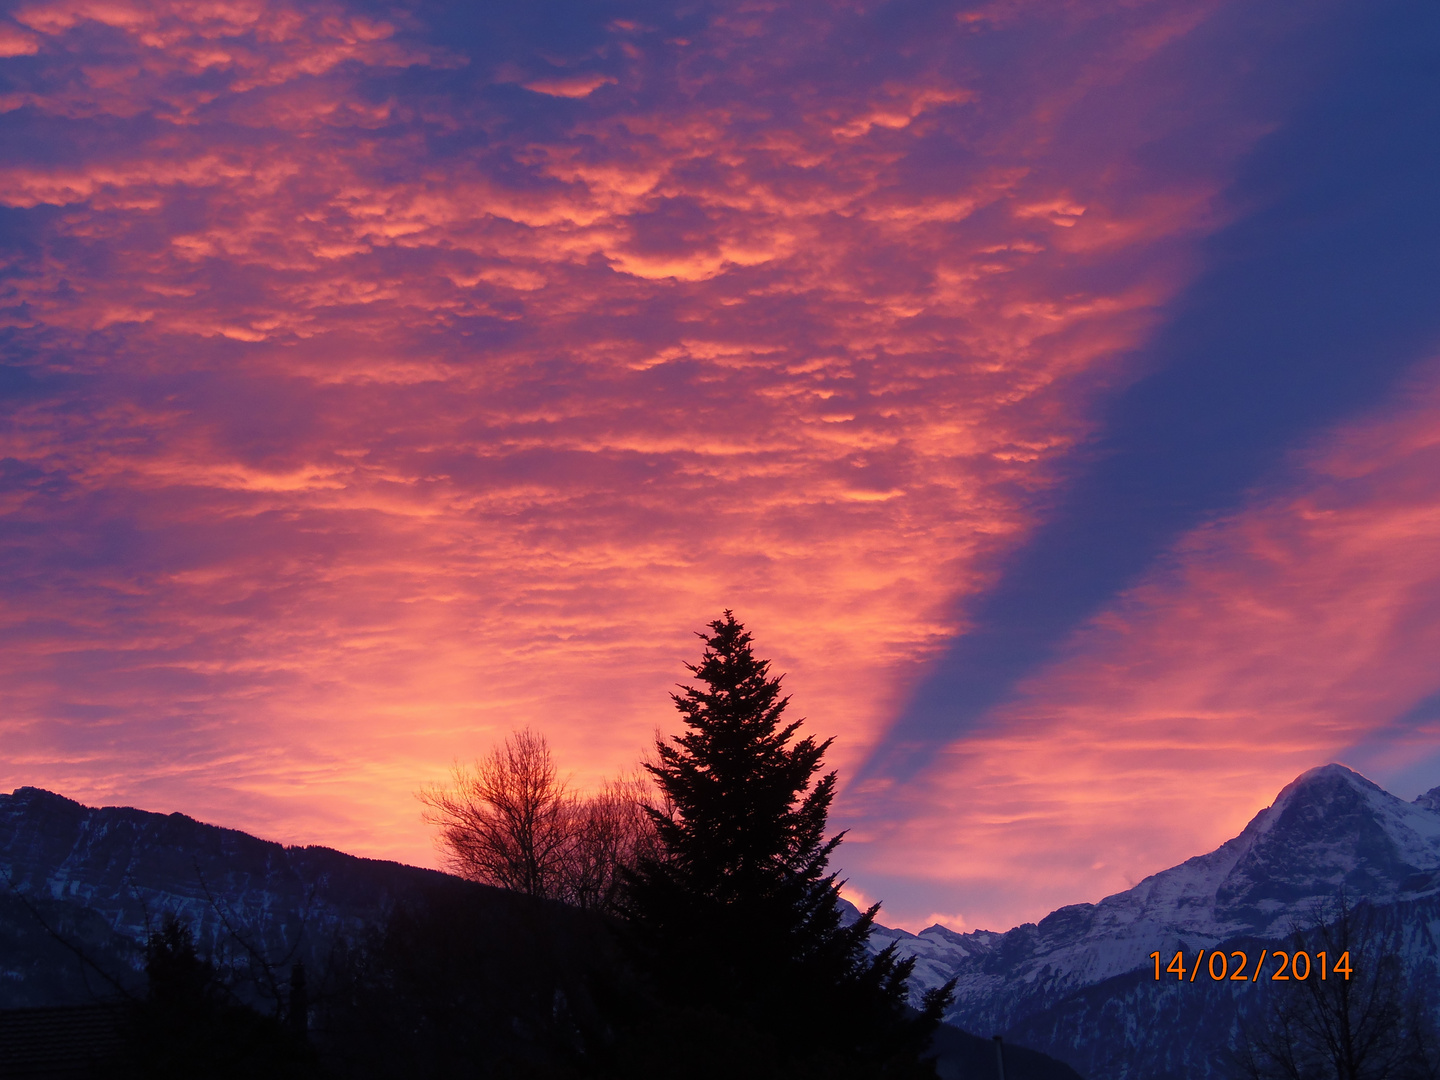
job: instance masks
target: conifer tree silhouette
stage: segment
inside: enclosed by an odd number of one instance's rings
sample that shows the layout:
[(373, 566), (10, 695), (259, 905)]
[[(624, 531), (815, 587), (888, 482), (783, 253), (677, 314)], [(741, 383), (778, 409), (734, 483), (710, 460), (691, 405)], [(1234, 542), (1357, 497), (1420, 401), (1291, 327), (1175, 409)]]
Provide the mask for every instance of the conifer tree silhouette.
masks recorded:
[(213, 963), (199, 951), (191, 927), (172, 914), (167, 914), (159, 930), (151, 933), (145, 942), (145, 967), (149, 993), (133, 1014), (126, 1053), (101, 1074), (119, 1080), (248, 1080), (311, 1080), (320, 1074), (310, 1048), (275, 1017), (263, 1016), (238, 1001)]
[[(706, 645), (699, 665), (686, 665), (699, 684), (671, 695), (687, 729), (668, 741), (657, 739), (655, 760), (646, 765), (668, 805), (648, 808), (659, 836), (660, 854), (643, 860), (630, 876), (626, 911), (648, 951), (655, 976), (668, 999), (726, 1018), (720, 1029), (752, 1035), (786, 1076), (934, 1077), (933, 1068), (921, 1059), (951, 991), (949, 986), (928, 995), (919, 1013), (908, 1009), (906, 984), (914, 960), (899, 961), (891, 948), (872, 958), (865, 946), (879, 904), (843, 926), (837, 876), (827, 865), (844, 834), (825, 837), (828, 812), (835, 794), (836, 773), (818, 774), (831, 741), (797, 736), (802, 722), (783, 719), (789, 702), (765, 661), (754, 656), (750, 635), (729, 609), (700, 636)], [(701, 1054), (724, 1053), (723, 1047), (697, 1047)]]

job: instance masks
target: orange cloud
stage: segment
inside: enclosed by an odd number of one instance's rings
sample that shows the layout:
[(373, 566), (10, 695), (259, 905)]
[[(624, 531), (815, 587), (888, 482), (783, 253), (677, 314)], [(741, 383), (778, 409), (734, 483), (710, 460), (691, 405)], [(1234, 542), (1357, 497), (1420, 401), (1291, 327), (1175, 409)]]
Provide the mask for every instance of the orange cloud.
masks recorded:
[[(1162, 565), (1076, 636), (1065, 659), (1039, 674), (987, 729), (949, 747), (930, 786), (912, 794), (913, 813), (866, 856), (871, 871), (912, 874), (918, 865), (960, 894), (990, 889), (989, 911), (966, 913), (983, 925), (1041, 916), (1061, 903), (1097, 899), (1235, 836), (1284, 784), (1319, 761), (1348, 760), (1358, 767), (1396, 769), (1418, 747), (1434, 749), (1433, 729), (1395, 738), (1392, 756), (1355, 760), (1359, 744), (1434, 692), (1440, 634), (1430, 613), (1440, 592), (1440, 365), (1432, 365), (1374, 415), (1333, 431), (1301, 455), (1299, 478), (1256, 495), (1245, 509), (1185, 536)], [(1045, 866), (1045, 888), (1031, 889), (1027, 867)], [(1003, 884), (1027, 881), (1023, 902)]]
[[(1063, 32), (1044, 25), (1015, 69), (985, 71), (950, 15), (913, 29), (914, 55), (857, 43), (850, 13), (749, 12), (680, 33), (616, 24), (568, 58), (539, 49), (501, 61), (398, 16), (370, 20), (339, 4), (53, 1), (20, 8), (21, 41), (39, 42), (14, 107), (42, 119), (66, 153), (11, 158), (0, 172), (0, 202), (36, 224), (33, 251), (14, 256), (2, 320), (38, 380), (0, 429), (6, 472), (0, 784), (43, 783), (80, 798), (177, 809), (276, 836), (424, 862), (433, 859), (412, 791), (524, 723), (547, 731), (579, 785), (626, 767), (670, 713), (666, 696), (696, 648), (691, 632), (729, 605), (751, 626), (843, 770), (860, 759), (1005, 551), (1022, 541), (1124, 362), (1196, 269), (1196, 242), (1224, 218), (1214, 201), (1247, 143), (1230, 132), (1200, 170), (1177, 177), (1144, 166), (1157, 127), (1183, 123), (1186, 85), (1151, 88), (1153, 58), (1185, 35), (1151, 5), (1066, 9)], [(1082, 87), (1118, 84), (1143, 104), (1109, 124), (1104, 158), (1065, 140), (1095, 120)], [(555, 76), (593, 63), (607, 74)]]

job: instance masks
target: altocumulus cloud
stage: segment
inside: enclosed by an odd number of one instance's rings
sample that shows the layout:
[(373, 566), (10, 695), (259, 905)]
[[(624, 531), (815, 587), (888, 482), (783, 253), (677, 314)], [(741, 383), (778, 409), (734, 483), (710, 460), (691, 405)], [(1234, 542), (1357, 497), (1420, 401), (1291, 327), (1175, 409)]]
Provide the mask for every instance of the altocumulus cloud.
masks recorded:
[[(81, 798), (177, 809), (270, 834), (425, 862), (432, 858), (411, 791), (515, 726), (543, 728), (581, 784), (629, 764), (658, 723), (698, 625), (729, 605), (754, 628), (817, 729), (838, 734), (835, 764), (852, 772), (879, 743), (916, 682), (1062, 491), (1110, 396), (1143, 372), (1140, 351), (1205, 263), (1204, 241), (1240, 212), (1222, 196), (1244, 157), (1284, 111), (1285, 94), (1256, 98), (1246, 72), (1212, 65), (1235, 31), (1234, 5), (1010, 4), (972, 9), (610, 5), (528, 14), (433, 5), (383, 14), (343, 4), (54, 3), (12, 5), (1, 28), (3, 129), (4, 357), (0, 783), (41, 783)], [(946, 888), (1002, 869), (1013, 834), (980, 830), (967, 860), (935, 864)], [(983, 767), (988, 743), (960, 744), (934, 783)], [(1184, 832), (1138, 847), (1134, 861), (1159, 858), (1193, 837)], [(997, 919), (1040, 901), (1020, 894), (993, 908)], [(956, 908), (916, 894), (915, 911)], [(915, 831), (934, 815), (912, 805)]]

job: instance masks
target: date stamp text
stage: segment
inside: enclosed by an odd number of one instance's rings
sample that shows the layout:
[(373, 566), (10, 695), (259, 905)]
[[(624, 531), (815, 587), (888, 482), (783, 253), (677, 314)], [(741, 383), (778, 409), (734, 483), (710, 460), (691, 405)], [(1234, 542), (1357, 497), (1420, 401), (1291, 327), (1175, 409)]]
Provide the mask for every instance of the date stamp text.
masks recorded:
[[(1194, 983), (1203, 971), (1213, 982), (1259, 982), (1264, 977), (1271, 981), (1305, 981), (1315, 975), (1321, 980), (1339, 978), (1348, 981), (1352, 973), (1351, 953), (1347, 950), (1332, 960), (1324, 950), (1313, 955), (1304, 951), (1262, 950), (1252, 967), (1250, 955), (1243, 951), (1225, 952), (1220, 950), (1208, 951), (1202, 949), (1197, 954), (1192, 965), (1187, 966), (1187, 957), (1178, 950), (1163, 970), (1180, 981)], [(1149, 955), (1153, 961), (1156, 982), (1162, 979), (1162, 955), (1157, 951)]]

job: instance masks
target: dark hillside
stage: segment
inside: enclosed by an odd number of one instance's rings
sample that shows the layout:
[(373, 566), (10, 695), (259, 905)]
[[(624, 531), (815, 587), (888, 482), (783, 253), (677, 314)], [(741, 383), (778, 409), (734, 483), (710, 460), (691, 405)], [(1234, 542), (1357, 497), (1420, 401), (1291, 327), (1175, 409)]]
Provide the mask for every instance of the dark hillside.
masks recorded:
[[(597, 915), (401, 864), (356, 858), (327, 848), (284, 846), (186, 817), (122, 808), (93, 809), (37, 788), (22, 788), (0, 804), (0, 1009), (85, 1005), (146, 996), (144, 941), (169, 913), (180, 917), (234, 1002), (275, 1023), (292, 1024), (289, 978), (297, 962), (305, 965), (310, 993), (303, 1028), (330, 1076), (369, 1080), (429, 1077), (695, 1077), (749, 1060), (751, 1075), (763, 1075), (765, 1046), (680, 1002), (661, 1000), (631, 969), (621, 927)], [(941, 1077), (989, 1078), (994, 1068), (993, 1043), (946, 1026), (937, 1038)], [(1072, 1069), (1032, 1051), (1006, 1046), (1007, 1080), (1077, 1080)], [(212, 1017), (213, 1043), (188, 1048), (213, 1058), (240, 1031), (271, 1031), (228, 1005)]]
[[(446, 874), (396, 863), (364, 859), (321, 847), (288, 847), (177, 814), (166, 815), (127, 808), (91, 808), (41, 789), (23, 788), (0, 798), (0, 978), (0, 1008), (75, 1004), (115, 989), (95, 968), (132, 991), (141, 987), (141, 942), (170, 912), (192, 927), (199, 947), (229, 969), (255, 1004), (273, 1010), (277, 1003), (274, 983), (284, 981), (293, 962), (302, 961), (314, 979), (333, 967), (333, 955), (382, 920), (398, 901), (419, 896), (424, 889), (447, 880)], [(89, 966), (44, 929), (47, 925), (91, 960)]]
[[(933, 1051), (937, 1057), (937, 1073), (940, 1080), (998, 1080), (999, 1068), (994, 1040), (970, 1034), (947, 1024), (942, 1024), (934, 1036)], [(1082, 1080), (1081, 1075), (1069, 1066), (1040, 1052), (1007, 1042), (1003, 1045), (1004, 1080)]]

